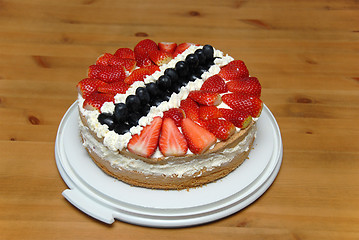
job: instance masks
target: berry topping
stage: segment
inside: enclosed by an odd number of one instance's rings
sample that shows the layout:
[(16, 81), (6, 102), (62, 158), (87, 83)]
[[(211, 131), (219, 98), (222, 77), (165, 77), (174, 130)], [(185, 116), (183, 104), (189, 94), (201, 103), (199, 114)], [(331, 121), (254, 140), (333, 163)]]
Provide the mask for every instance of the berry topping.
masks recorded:
[(127, 147), (129, 151), (137, 155), (148, 158), (153, 155), (158, 145), (158, 142), (161, 130), (162, 120), (160, 117), (155, 117), (151, 123), (150, 125), (145, 126), (139, 135), (133, 135), (128, 144)]
[(165, 52), (172, 54), (173, 54), (177, 47), (177, 44), (173, 42), (159, 42), (158, 45), (159, 50)]
[(122, 103), (117, 103), (119, 104), (115, 104), (114, 115), (115, 118), (117, 122), (125, 122), (127, 120), (128, 114), (128, 110), (126, 104)]
[(123, 66), (127, 72), (131, 73), (131, 72), (135, 70), (136, 65), (136, 61), (134, 59), (124, 58), (120, 58), (116, 56), (114, 56), (108, 61), (108, 65), (115, 66)]
[(178, 73), (179, 77), (184, 77), (188, 75), (189, 71), (189, 67), (187, 63), (183, 61), (180, 61), (176, 63), (175, 68), (176, 72)]
[(112, 66), (94, 65), (90, 65), (88, 73), (88, 77), (91, 78), (99, 79), (103, 81), (108, 83), (123, 80), (126, 78), (126, 74), (125, 70), (123, 66)]
[(140, 98), (136, 95), (129, 95), (128, 97), (127, 95), (126, 101), (126, 105), (129, 111), (132, 112), (137, 112), (139, 111), (141, 107), (141, 103)]
[(116, 93), (125, 94), (128, 89), (129, 87), (130, 86), (122, 81), (117, 81), (119, 82), (107, 83), (103, 84), (98, 87), (98, 91), (103, 93), (107, 93), (118, 94)]
[(100, 110), (104, 102), (114, 102), (114, 94), (103, 93), (95, 92), (94, 92), (88, 96), (85, 100), (83, 104), (83, 108), (87, 110), (97, 110), (101, 112), (101, 110)]
[(241, 79), (229, 81), (227, 84), (228, 90), (232, 92), (236, 92), (244, 94), (256, 96), (256, 97), (260, 98), (261, 94), (261, 85), (257, 78), (255, 77), (249, 77)]
[(157, 83), (153, 82), (146, 84), (146, 88), (148, 92), (149, 93), (151, 98), (153, 99), (159, 96), (161, 92), (161, 91), (158, 86)]
[(184, 135), (187, 142), (189, 148), (192, 153), (196, 154), (200, 154), (204, 152), (210, 148), (216, 141), (216, 137), (213, 134), (190, 119), (188, 118), (184, 118), (186, 119), (183, 119), (181, 124), (183, 135)]
[(157, 50), (149, 53), (149, 56), (152, 61), (158, 66), (162, 66), (162, 65), (166, 64), (172, 60), (173, 58), (172, 54), (166, 52), (162, 52), (162, 51)]
[(223, 79), (228, 80), (237, 80), (245, 77), (249, 77), (249, 73), (247, 68), (243, 61), (239, 60), (235, 60), (229, 63), (221, 69), (218, 75), (222, 77)]
[(129, 130), (131, 127), (129, 124), (125, 123), (121, 122), (123, 123), (116, 124), (114, 128), (114, 130), (117, 134), (121, 135), (127, 133), (125, 132), (129, 132)]
[(234, 124), (226, 120), (222, 119), (212, 119), (207, 121), (206, 120), (205, 125), (206, 129), (215, 135), (218, 139), (223, 140), (227, 140), (235, 131), (236, 130)]
[(129, 113), (127, 120), (129, 125), (132, 127), (133, 126), (137, 126), (138, 124), (139, 119), (142, 117), (140, 113), (138, 112), (133, 112)]
[(197, 103), (190, 98), (185, 98), (187, 99), (182, 100), (180, 104), (180, 108), (184, 110), (186, 117), (191, 119), (194, 121), (198, 121), (199, 119), (199, 107)]
[(219, 110), (224, 118), (228, 121), (232, 122), (236, 127), (243, 129), (245, 128), (251, 123), (252, 119), (251, 115), (248, 115), (250, 114), (246, 112), (242, 112), (230, 109), (219, 108)]
[(189, 65), (190, 69), (196, 69), (194, 68), (198, 67), (199, 63), (199, 60), (197, 55), (195, 54), (191, 54), (187, 55), (187, 56), (185, 60), (185, 62)]
[(200, 90), (196, 90), (198, 91), (193, 91), (189, 93), (188, 97), (200, 104), (208, 106), (216, 106), (220, 104), (222, 102), (221, 97), (218, 93)]
[(109, 53), (105, 53), (103, 54), (97, 58), (96, 63), (96, 65), (108, 65), (109, 61), (113, 56), (113, 55)]
[(179, 54), (183, 53), (186, 49), (193, 45), (196, 45), (192, 43), (182, 43), (178, 45), (174, 53), (173, 52), (173, 57), (175, 57)]
[(171, 118), (175, 122), (176, 126), (180, 127), (181, 126), (181, 122), (184, 117), (185, 119), (185, 113), (183, 109), (177, 108), (171, 108), (163, 113), (163, 119), (167, 118)]
[(100, 113), (98, 117), (98, 121), (102, 124), (104, 124), (108, 126), (109, 130), (113, 130), (115, 126), (115, 120), (113, 115), (109, 113)]
[(165, 91), (166, 90), (170, 89), (171, 85), (171, 78), (166, 75), (161, 75), (163, 76), (160, 76), (157, 82), (158, 82), (158, 85), (160, 89)]
[(134, 50), (135, 56), (135, 57), (137, 64), (138, 67), (141, 67), (153, 65), (153, 63), (150, 58), (150, 53), (158, 50), (158, 48), (157, 44), (153, 41), (149, 39), (146, 39), (141, 41), (135, 46)]
[(203, 51), (203, 49), (198, 49), (195, 51), (195, 55), (196, 54), (199, 61), (199, 65), (201, 66), (205, 65), (206, 61), (206, 57)]
[(222, 115), (218, 108), (215, 106), (200, 106), (199, 109), (199, 118), (202, 120), (207, 120), (214, 119), (222, 117)]
[(253, 117), (259, 117), (260, 114), (262, 109), (263, 105), (262, 101), (258, 98), (254, 96), (245, 95), (238, 93), (229, 93), (231, 94), (226, 94), (222, 96), (222, 98), (223, 102), (233, 109), (243, 112), (247, 112), (248, 113)]
[(136, 97), (137, 95), (141, 102), (141, 105), (146, 105), (150, 100), (150, 96), (146, 88), (144, 87), (140, 87), (136, 89)]
[(132, 59), (135, 60), (135, 54), (133, 50), (129, 48), (119, 48), (115, 53), (114, 55), (120, 58)]
[(202, 49), (203, 50), (203, 54), (204, 54), (207, 60), (207, 61), (213, 59), (214, 51), (213, 47), (210, 45), (204, 45)]
[(174, 121), (170, 118), (164, 118), (163, 120), (159, 142), (159, 148), (161, 152), (164, 156), (182, 156), (186, 154), (188, 149), (187, 142), (185, 138), (179, 130)]
[(86, 78), (82, 80), (77, 84), (77, 89), (79, 94), (85, 99), (94, 92), (101, 86), (107, 84), (101, 80), (95, 79)]
[(135, 82), (138, 81), (144, 81), (144, 79), (148, 76), (153, 74), (154, 72), (159, 70), (158, 66), (150, 66), (146, 67), (143, 67), (135, 70), (127, 77), (124, 80), (125, 83), (131, 85)]
[(208, 78), (203, 84), (201, 88), (201, 90), (213, 92), (218, 93), (226, 93), (228, 90), (225, 82), (220, 76), (216, 74)]
[(175, 69), (171, 68), (167, 68), (164, 72), (164, 76), (165, 75), (171, 78), (171, 82), (178, 82), (179, 78), (179, 77)]

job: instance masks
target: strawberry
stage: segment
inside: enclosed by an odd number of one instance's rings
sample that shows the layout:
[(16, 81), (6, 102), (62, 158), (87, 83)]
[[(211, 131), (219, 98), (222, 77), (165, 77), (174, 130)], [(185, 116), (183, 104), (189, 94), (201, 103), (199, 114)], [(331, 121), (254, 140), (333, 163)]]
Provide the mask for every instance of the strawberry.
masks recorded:
[(199, 111), (199, 118), (202, 120), (207, 120), (214, 119), (222, 117), (222, 115), (218, 108), (215, 106), (200, 106)]
[(135, 154), (143, 157), (148, 158), (154, 153), (157, 148), (160, 134), (161, 131), (162, 119), (161, 117), (155, 117), (151, 123), (151, 124), (144, 127), (140, 134), (133, 135), (128, 144), (127, 147), (129, 151)]
[(230, 107), (238, 111), (245, 112), (249, 113), (252, 117), (259, 117), (263, 106), (262, 102), (258, 97), (246, 95), (238, 93), (230, 93), (222, 96), (223, 102), (225, 103)]
[(124, 82), (127, 84), (131, 85), (136, 81), (144, 81), (144, 80), (148, 75), (152, 75), (154, 72), (159, 70), (159, 67), (154, 65), (153, 66), (149, 66), (140, 68), (133, 71), (129, 76), (125, 78)]
[(200, 154), (204, 152), (210, 148), (216, 141), (217, 140), (215, 136), (210, 132), (204, 128), (194, 122), (189, 118), (184, 118), (186, 119), (183, 119), (181, 124), (183, 135), (184, 135), (187, 142), (189, 148), (192, 153), (196, 154)]
[(175, 57), (179, 54), (183, 53), (186, 49), (193, 45), (196, 45), (193, 43), (182, 43), (180, 44), (179, 44), (173, 54), (173, 57)]
[(135, 70), (136, 66), (136, 60), (128, 58), (122, 58), (115, 56), (114, 56), (108, 60), (108, 65), (115, 66), (123, 66), (127, 72), (128, 71), (130, 73)]
[(154, 62), (157, 66), (161, 66), (165, 64), (166, 64), (173, 59), (172, 54), (165, 52), (157, 50), (156, 50), (149, 53), (149, 56), (152, 62)]
[(183, 109), (177, 108), (171, 108), (163, 113), (163, 119), (167, 118), (171, 118), (175, 123), (177, 127), (179, 127), (181, 126), (181, 122), (184, 117), (185, 119), (185, 113)]
[(200, 90), (196, 90), (189, 93), (188, 97), (200, 104), (208, 106), (216, 106), (220, 104), (222, 102), (221, 97), (218, 93), (211, 92), (207, 91)]
[(107, 83), (106, 83), (98, 87), (98, 92), (107, 93), (117, 94), (118, 93), (122, 94), (126, 93), (126, 92), (129, 87), (130, 86), (122, 81), (117, 81), (119, 82)]
[(234, 60), (222, 68), (218, 74), (221, 77), (226, 80), (237, 80), (241, 78), (248, 77), (249, 77), (249, 73), (247, 68), (243, 61), (239, 60)]
[(105, 53), (103, 54), (97, 58), (96, 63), (96, 65), (108, 65), (109, 60), (113, 57), (113, 55), (109, 53)]
[(77, 84), (77, 89), (79, 94), (85, 99), (92, 93), (96, 91), (99, 86), (107, 84), (106, 83), (102, 81), (97, 79), (86, 78), (82, 80)]
[(241, 128), (245, 128), (251, 123), (252, 119), (251, 115), (248, 115), (250, 114), (246, 112), (242, 112), (231, 109), (219, 108), (219, 110), (224, 118), (228, 121), (232, 122), (236, 127)]
[(177, 44), (173, 42), (159, 42), (158, 45), (159, 50), (167, 53), (173, 54), (177, 47)]
[(188, 149), (187, 142), (185, 138), (176, 125), (175, 121), (170, 118), (164, 118), (163, 120), (159, 142), (159, 148), (161, 152), (164, 156), (182, 156), (186, 154)]
[(149, 39), (144, 39), (137, 44), (134, 49), (135, 58), (137, 63), (137, 66), (140, 67), (153, 65), (153, 63), (150, 58), (149, 56), (150, 52), (156, 51), (159, 49), (158, 48), (157, 44), (153, 41)]
[(85, 100), (83, 104), (83, 108), (87, 110), (97, 110), (101, 112), (101, 110), (100, 110), (104, 102), (114, 102), (114, 94), (102, 93), (96, 91), (92, 93), (85, 99)]
[(124, 67), (120, 66), (108, 66), (96, 65), (92, 65), (89, 67), (88, 76), (90, 78), (97, 78), (103, 81), (108, 83), (117, 81), (124, 80), (126, 76), (126, 73)]
[(228, 90), (225, 81), (217, 74), (210, 77), (205, 81), (204, 82), (200, 90), (202, 90), (219, 93), (226, 93)]
[(243, 78), (238, 80), (234, 80), (227, 82), (227, 86), (229, 91), (234, 92), (238, 92), (243, 94), (252, 95), (257, 97), (260, 98), (261, 94), (261, 85), (260, 83), (256, 77), (246, 77), (248, 78)]
[(133, 50), (129, 48), (120, 48), (118, 49), (117, 49), (114, 55), (120, 58), (132, 59), (135, 60), (135, 54)]
[(190, 98), (186, 98), (180, 102), (180, 108), (184, 110), (186, 118), (189, 118), (193, 120), (194, 121), (198, 121), (199, 119), (199, 107), (197, 103)]
[(206, 121), (206, 129), (215, 135), (218, 139), (222, 140), (226, 140), (234, 133), (236, 129), (234, 124), (229, 121), (222, 119), (213, 119)]

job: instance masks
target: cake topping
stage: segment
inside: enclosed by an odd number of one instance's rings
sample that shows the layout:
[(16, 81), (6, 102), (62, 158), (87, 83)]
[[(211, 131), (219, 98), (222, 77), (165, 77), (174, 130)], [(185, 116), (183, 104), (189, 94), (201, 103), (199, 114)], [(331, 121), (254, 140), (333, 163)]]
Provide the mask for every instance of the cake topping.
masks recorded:
[(186, 154), (188, 149), (187, 142), (185, 138), (179, 130), (176, 123), (175, 122), (172, 118), (164, 117), (163, 120), (159, 142), (159, 149), (164, 156), (182, 156)]

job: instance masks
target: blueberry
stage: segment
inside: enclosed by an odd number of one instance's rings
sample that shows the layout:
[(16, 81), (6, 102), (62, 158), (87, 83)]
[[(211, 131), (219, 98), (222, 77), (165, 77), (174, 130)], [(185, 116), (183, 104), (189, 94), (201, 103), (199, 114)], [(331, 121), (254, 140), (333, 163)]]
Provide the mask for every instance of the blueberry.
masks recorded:
[(161, 97), (162, 100), (164, 101), (168, 101), (170, 98), (173, 92), (172, 92), (169, 90), (164, 92), (163, 93)]
[(147, 83), (146, 88), (147, 90), (151, 97), (151, 98), (155, 98), (156, 97), (160, 94), (160, 90), (156, 83), (153, 82), (148, 84)]
[(205, 56), (207, 60), (209, 60), (213, 59), (214, 51), (213, 47), (210, 45), (204, 45), (202, 49)]
[(147, 116), (148, 112), (149, 114), (150, 108), (151, 106), (148, 104), (141, 106), (141, 109), (140, 114), (143, 116)]
[(138, 96), (134, 95), (128, 95), (126, 99), (126, 104), (129, 111), (130, 109), (130, 112), (138, 112), (140, 110), (141, 106), (141, 102)]
[(199, 65), (201, 66), (205, 65), (206, 61), (206, 56), (204, 54), (202, 49), (197, 49), (195, 52), (195, 53), (197, 56), (199, 61)]
[(119, 104), (115, 104), (114, 116), (117, 122), (125, 122), (127, 118), (128, 114), (128, 110), (126, 104), (122, 103), (117, 103)]
[(182, 86), (186, 86), (188, 84), (189, 80), (189, 78), (187, 77), (183, 78), (180, 78), (179, 82), (181, 85)]
[(138, 124), (139, 119), (142, 117), (140, 113), (136, 112), (133, 112), (129, 114), (128, 119), (128, 124), (131, 126), (137, 126)]
[(125, 123), (118, 123), (120, 124), (116, 124), (114, 130), (116, 133), (121, 135), (127, 133), (125, 132), (129, 132), (129, 130), (131, 127), (129, 124)]
[(158, 85), (160, 89), (164, 91), (168, 90), (171, 86), (171, 78), (166, 75), (161, 75), (163, 76), (160, 76), (157, 82), (158, 82)]
[(188, 65), (190, 69), (194, 69), (198, 66), (199, 62), (198, 56), (195, 54), (190, 54), (186, 57), (185, 61)]
[(179, 79), (179, 77), (175, 69), (171, 68), (169, 68), (165, 70), (164, 75), (165, 75), (171, 78), (171, 82), (173, 83), (178, 81)]
[(113, 130), (115, 126), (115, 120), (113, 115), (109, 113), (100, 113), (98, 117), (98, 121), (102, 124), (106, 124), (108, 126), (109, 130)]
[(173, 92), (178, 93), (179, 93), (182, 86), (183, 85), (179, 82), (174, 82), (176, 83), (172, 84), (171, 89)]
[(136, 89), (136, 94), (140, 100), (141, 104), (142, 105), (147, 104), (150, 100), (150, 96), (146, 88), (144, 87), (140, 87)]
[(187, 75), (189, 72), (189, 68), (187, 63), (183, 61), (180, 61), (176, 63), (175, 67), (177, 74), (178, 72), (179, 77), (183, 77)]
[(196, 80), (197, 78), (195, 74), (191, 74), (187, 77), (188, 79), (188, 80), (192, 82)]
[(156, 106), (160, 105), (163, 101), (163, 99), (159, 97), (151, 99), (150, 104), (152, 106)]
[(207, 71), (207, 68), (203, 66), (200, 66), (196, 69), (195, 74), (197, 78), (201, 78), (201, 75)]

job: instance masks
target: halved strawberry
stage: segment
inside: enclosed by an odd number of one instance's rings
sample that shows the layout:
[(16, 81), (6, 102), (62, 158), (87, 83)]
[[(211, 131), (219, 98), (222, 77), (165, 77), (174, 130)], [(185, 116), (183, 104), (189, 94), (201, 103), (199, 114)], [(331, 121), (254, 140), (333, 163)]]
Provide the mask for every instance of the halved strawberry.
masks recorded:
[(113, 57), (113, 55), (109, 53), (105, 53), (103, 54), (97, 58), (96, 63), (96, 65), (108, 65), (109, 60)]
[(115, 56), (114, 56), (108, 60), (108, 65), (117, 66), (123, 66), (127, 72), (128, 71), (130, 74), (134, 69), (135, 71), (136, 65), (136, 60), (128, 58), (122, 58)]
[(227, 82), (227, 86), (229, 91), (234, 92), (242, 93), (243, 94), (252, 95), (257, 97), (260, 98), (261, 94), (261, 85), (257, 78), (255, 77), (246, 77), (248, 78), (243, 78), (238, 80), (234, 80)]
[(185, 113), (183, 109), (179, 108), (172, 108), (164, 112), (163, 113), (163, 119), (167, 118), (171, 118), (175, 123), (177, 127), (179, 127), (181, 126), (181, 122), (184, 117), (185, 119)]
[(252, 119), (251, 115), (249, 113), (245, 112), (238, 111), (231, 109), (229, 109), (219, 108), (219, 110), (222, 114), (223, 118), (224, 118), (228, 121), (232, 122), (236, 127), (241, 128), (245, 128), (251, 123)]
[(197, 103), (190, 98), (186, 98), (180, 102), (180, 108), (184, 110), (186, 118), (189, 118), (193, 120), (194, 121), (198, 121), (199, 119), (199, 107)]
[(132, 59), (135, 60), (135, 54), (133, 50), (129, 48), (120, 48), (118, 49), (117, 49), (114, 55), (120, 58)]
[(215, 136), (213, 134), (190, 119), (188, 118), (184, 118), (186, 119), (183, 119), (181, 124), (183, 135), (184, 135), (187, 142), (189, 148), (192, 153), (196, 154), (200, 154), (204, 152), (210, 148), (216, 141), (217, 140)]
[(90, 78), (96, 78), (108, 83), (123, 80), (126, 78), (126, 74), (125, 70), (123, 66), (110, 66), (96, 65), (92, 65), (89, 67), (88, 76)]
[(150, 52), (159, 50), (158, 49), (158, 47), (156, 43), (152, 40), (148, 39), (144, 39), (137, 44), (134, 49), (135, 58), (137, 63), (137, 66), (140, 67), (153, 65), (153, 63), (150, 58), (149, 55)]
[(152, 75), (154, 72), (159, 70), (159, 67), (154, 65), (150, 66), (144, 67), (134, 70), (128, 77), (127, 76), (124, 80), (125, 83), (131, 85), (136, 81), (144, 81), (144, 80), (148, 75)]
[(186, 49), (193, 45), (196, 45), (193, 43), (182, 43), (180, 44), (179, 44), (173, 54), (173, 57), (175, 57), (179, 54), (183, 53)]
[(199, 118), (203, 120), (207, 120), (214, 119), (222, 117), (222, 115), (218, 108), (215, 106), (200, 106), (199, 111)]
[(226, 93), (228, 90), (225, 81), (217, 74), (210, 77), (205, 81), (204, 82), (200, 90), (208, 91), (212, 92), (221, 93)]
[(186, 154), (188, 149), (187, 142), (185, 138), (176, 125), (175, 121), (170, 118), (164, 118), (163, 120), (159, 142), (159, 149), (164, 156), (182, 156)]
[(124, 94), (128, 89), (129, 87), (130, 86), (122, 81), (117, 81), (119, 82), (107, 83), (106, 83), (98, 87), (97, 91), (100, 92), (104, 93), (108, 93), (117, 94), (117, 93)]
[(83, 108), (87, 110), (97, 110), (101, 112), (101, 110), (100, 110), (102, 106), (105, 102), (114, 102), (114, 94), (104, 93), (102, 93), (95, 91), (86, 98), (83, 104)]
[(149, 53), (149, 56), (152, 62), (154, 62), (157, 66), (161, 66), (170, 62), (173, 58), (172, 54), (165, 52), (157, 50), (156, 50)]
[(262, 102), (258, 97), (236, 93), (229, 93), (231, 94), (226, 94), (222, 96), (222, 98), (223, 102), (233, 109), (237, 110), (238, 111), (245, 112), (249, 113), (252, 117), (259, 117), (261, 113), (263, 107), (263, 103)]
[(226, 140), (232, 135), (233, 135), (236, 129), (234, 124), (229, 121), (222, 119), (212, 119), (207, 121), (206, 120), (205, 126), (206, 124), (206, 129), (215, 135), (218, 139), (222, 140)]
[(226, 80), (237, 80), (241, 78), (248, 77), (249, 77), (249, 73), (247, 68), (244, 62), (240, 60), (234, 60), (222, 68), (218, 74), (221, 77)]
[(102, 81), (97, 79), (86, 78), (82, 80), (76, 85), (79, 94), (85, 99), (91, 94), (97, 90), (99, 86), (103, 85), (107, 84), (106, 83)]
[(161, 131), (162, 119), (161, 117), (155, 117), (151, 123), (150, 125), (145, 126), (142, 130), (140, 134), (133, 135), (128, 144), (127, 147), (129, 151), (135, 154), (143, 157), (148, 158), (153, 155), (153, 154), (157, 148), (160, 134)]
[(221, 97), (219, 93), (212, 92), (200, 90), (195, 90), (197, 91), (191, 91), (188, 96), (190, 98), (196, 102), (203, 105), (210, 106), (216, 106), (220, 104), (222, 102)]
[(173, 42), (159, 42), (158, 45), (159, 50), (165, 52), (172, 54), (173, 54), (177, 47), (177, 43)]

